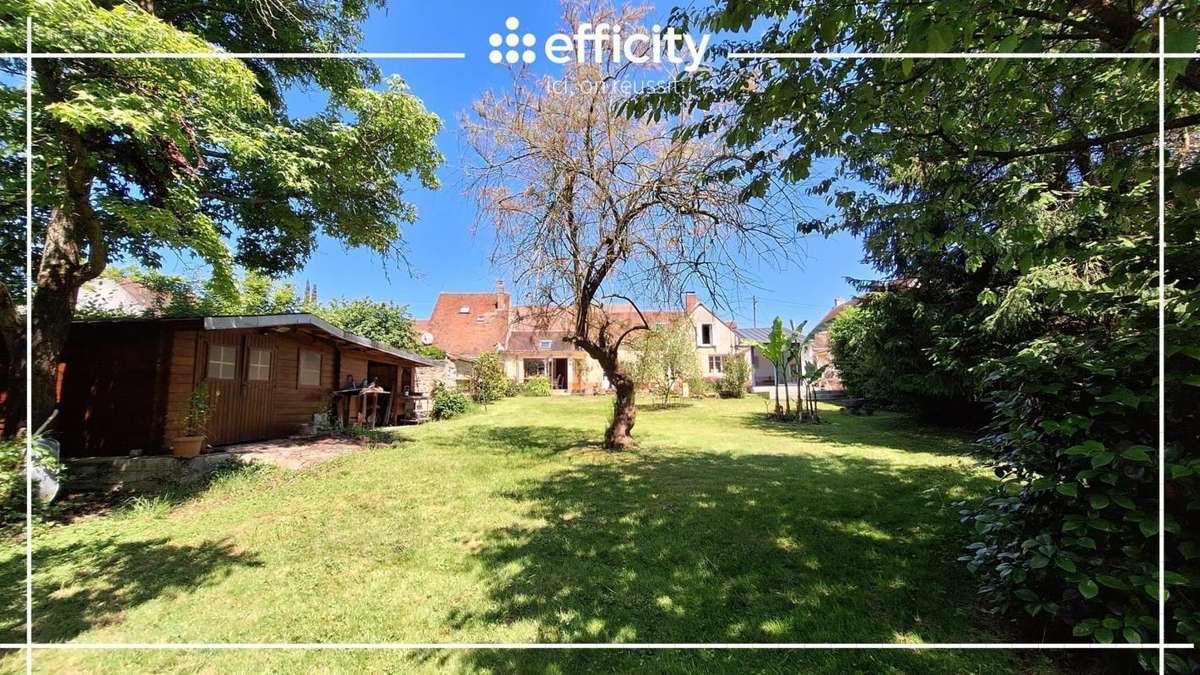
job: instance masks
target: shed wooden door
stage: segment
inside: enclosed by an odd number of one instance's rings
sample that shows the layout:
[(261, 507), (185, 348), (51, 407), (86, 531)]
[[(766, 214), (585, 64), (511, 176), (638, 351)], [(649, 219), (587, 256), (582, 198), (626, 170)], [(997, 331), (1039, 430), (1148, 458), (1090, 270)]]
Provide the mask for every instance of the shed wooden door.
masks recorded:
[(249, 334), (216, 334), (208, 335), (205, 366), (205, 378), (208, 383), (211, 409), (208, 433), (209, 444), (219, 445), (265, 439), (271, 436), (270, 402), (277, 358), (269, 337)]

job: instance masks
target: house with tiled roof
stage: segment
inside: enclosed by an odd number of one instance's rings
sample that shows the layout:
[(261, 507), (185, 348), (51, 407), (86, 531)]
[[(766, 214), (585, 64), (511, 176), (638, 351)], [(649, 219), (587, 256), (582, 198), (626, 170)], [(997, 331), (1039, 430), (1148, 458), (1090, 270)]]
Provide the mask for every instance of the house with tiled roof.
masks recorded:
[(124, 316), (152, 316), (160, 313), (170, 303), (171, 295), (164, 291), (154, 289), (138, 281), (122, 277), (116, 278), (100, 277), (85, 283), (79, 293), (77, 304), (80, 310), (94, 314)]
[[(807, 344), (804, 354), (805, 362), (816, 367), (827, 366), (821, 378), (815, 385), (816, 390), (826, 397), (835, 397), (844, 394), (844, 387), (834, 363), (830, 343), (830, 327), (834, 319), (846, 309), (860, 303), (860, 298), (843, 299), (839, 297), (834, 300), (833, 306), (805, 337)], [(752, 367), (752, 379), (754, 386), (771, 386), (775, 384), (776, 374), (774, 364), (763, 356), (756, 345), (769, 342), (772, 328), (768, 327), (746, 327), (737, 330), (744, 344), (749, 345), (750, 356)], [(787, 380), (788, 384), (797, 385), (798, 379), (794, 373)]]
[(826, 366), (826, 369), (815, 386), (818, 392), (828, 397), (841, 396), (846, 392), (833, 358), (829, 330), (832, 323), (842, 312), (860, 303), (860, 298), (847, 299), (835, 298), (833, 306), (821, 319), (806, 338), (808, 344), (805, 354), (805, 360), (817, 367)]
[[(500, 355), (508, 377), (520, 382), (532, 377), (548, 377), (554, 390), (577, 393), (595, 393), (609, 389), (600, 364), (567, 340), (573, 329), (572, 317), (560, 311), (537, 305), (513, 305), (501, 281), (493, 293), (440, 293), (430, 318), (415, 322), (422, 341), (441, 348), (454, 360), (470, 360), (487, 351), (495, 351)], [(721, 378), (728, 359), (749, 357), (735, 330), (736, 324), (722, 320), (689, 292), (682, 310), (646, 310), (641, 315), (630, 305), (604, 305), (603, 311), (620, 324), (637, 325), (643, 317), (652, 327), (687, 320), (695, 330), (697, 354), (701, 373), (713, 380)]]

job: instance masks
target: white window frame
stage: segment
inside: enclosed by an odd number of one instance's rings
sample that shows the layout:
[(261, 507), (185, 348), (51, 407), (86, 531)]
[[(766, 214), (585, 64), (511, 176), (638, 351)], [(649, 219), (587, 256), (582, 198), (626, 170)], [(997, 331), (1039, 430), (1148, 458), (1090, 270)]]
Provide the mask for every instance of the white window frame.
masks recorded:
[(237, 355), (238, 349), (235, 345), (217, 344), (210, 344), (208, 349), (207, 370), (208, 379), (225, 380), (231, 380), (236, 379), (237, 367)]
[[(713, 329), (713, 324), (709, 323), (700, 324), (699, 337), (699, 344), (702, 346), (715, 346), (715, 335)], [(706, 327), (708, 331), (708, 340), (705, 342), (705, 331)]]
[[(271, 377), (272, 357), (271, 349), (259, 347), (252, 347), (248, 349), (247, 364), (248, 364), (247, 373), (247, 380), (250, 381), (262, 382), (269, 381)], [(265, 362), (260, 362), (256, 357), (265, 355)]]
[(709, 355), (708, 360), (709, 368), (709, 372), (723, 374), (723, 355)]
[(553, 340), (547, 339), (540, 339), (539, 342), (539, 349), (544, 350), (551, 350), (553, 347)]
[[(303, 387), (320, 387), (323, 362), (323, 354), (317, 351), (301, 350), (299, 357), (298, 380), (298, 386)], [(316, 378), (314, 383), (310, 378), (306, 380), (306, 374), (311, 374), (315, 371), (310, 362), (306, 367), (306, 357), (316, 357), (315, 370)]]

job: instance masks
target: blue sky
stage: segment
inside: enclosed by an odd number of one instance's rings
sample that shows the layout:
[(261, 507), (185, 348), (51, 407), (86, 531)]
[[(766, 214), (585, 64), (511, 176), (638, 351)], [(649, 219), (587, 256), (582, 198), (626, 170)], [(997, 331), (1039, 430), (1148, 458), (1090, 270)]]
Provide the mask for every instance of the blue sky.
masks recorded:
[[(445, 61), (379, 60), (384, 75), (399, 74), (429, 109), (441, 117), (445, 126), (437, 141), (447, 161), (440, 172), (442, 188), (435, 192), (411, 189), (406, 196), (418, 209), (419, 221), (405, 231), (415, 278), (402, 268), (384, 269), (373, 253), (346, 249), (334, 241), (323, 240), (305, 269), (290, 279), (302, 287), (306, 281), (317, 284), (321, 298), (367, 296), (407, 304), (416, 318), (427, 317), (440, 291), (489, 290), (503, 274), (488, 265), (491, 240), (485, 226), (473, 233), (476, 222), (474, 205), (465, 194), (460, 166), (467, 153), (460, 140), (457, 117), (488, 88), (503, 88), (510, 80), (505, 68), (488, 61), (488, 37), (495, 32), (505, 33), (505, 18), (515, 15), (520, 21), (520, 32), (529, 31), (540, 37), (561, 30), (559, 2), (393, 1), (384, 9), (375, 12), (366, 24), (363, 51), (381, 52), (408, 51), (466, 52), (466, 59)], [(873, 270), (861, 263), (861, 245), (849, 236), (831, 238), (808, 237), (795, 252), (794, 262), (784, 267), (766, 267), (751, 260), (746, 266), (757, 279), (757, 288), (726, 289), (736, 304), (719, 312), (745, 326), (752, 325), (752, 297), (758, 297), (758, 324), (765, 325), (777, 314), (787, 320), (816, 322), (838, 296), (849, 297), (854, 291), (844, 278), (874, 278)], [(320, 108), (321, 98), (298, 90), (287, 97), (292, 113), (300, 114)], [(559, 67), (539, 59), (534, 69), (550, 72)], [(185, 261), (168, 264), (171, 271), (184, 271)], [(670, 9), (669, 2), (659, 4), (662, 19)]]

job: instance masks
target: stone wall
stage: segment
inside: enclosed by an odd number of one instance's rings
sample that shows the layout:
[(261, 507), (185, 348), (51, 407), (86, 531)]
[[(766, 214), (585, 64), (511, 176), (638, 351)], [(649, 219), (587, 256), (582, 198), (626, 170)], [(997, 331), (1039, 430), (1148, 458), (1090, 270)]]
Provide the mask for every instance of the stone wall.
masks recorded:
[(129, 492), (155, 492), (177, 485), (187, 485), (201, 482), (226, 463), (237, 461), (235, 457), (226, 453), (212, 453), (185, 460), (167, 455), (128, 457), (96, 457), (67, 460), (65, 482), (67, 490), (71, 492), (106, 492), (116, 488)]

